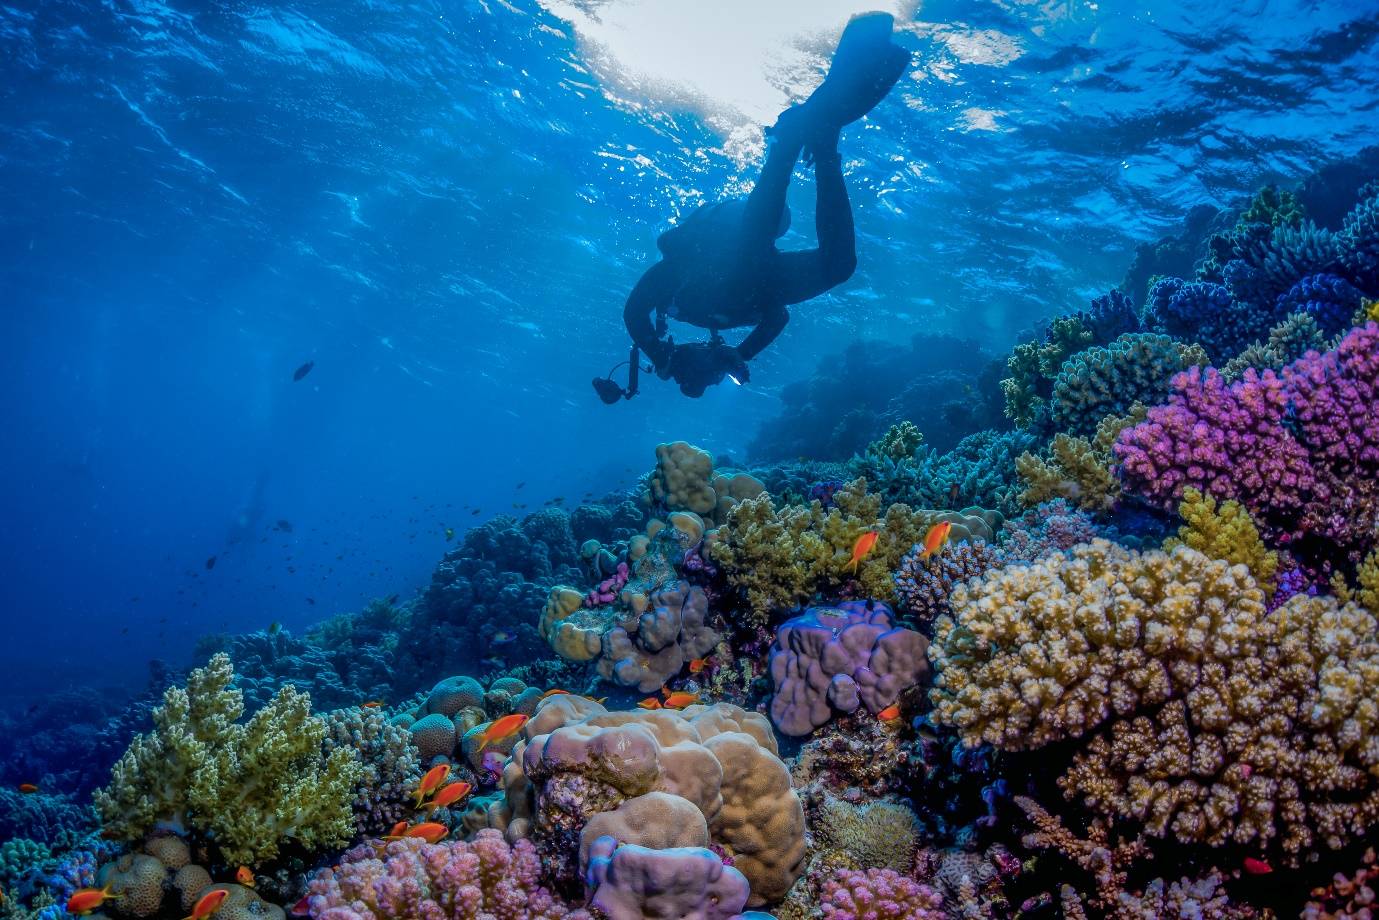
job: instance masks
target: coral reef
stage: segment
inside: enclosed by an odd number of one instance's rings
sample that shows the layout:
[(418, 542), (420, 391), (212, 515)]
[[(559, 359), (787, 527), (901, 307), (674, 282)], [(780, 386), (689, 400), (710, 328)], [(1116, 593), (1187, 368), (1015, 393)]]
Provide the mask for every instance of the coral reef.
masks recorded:
[(916, 631), (893, 625), (893, 614), (885, 604), (855, 601), (828, 608), (813, 607), (779, 626), (770, 654), (770, 670), (775, 689), (770, 711), (773, 724), (786, 735), (802, 736), (827, 723), (835, 712), (851, 713), (864, 706), (873, 715), (895, 702), (902, 691), (917, 684), (929, 671), (925, 657), (928, 641)]
[(1207, 364), (1207, 354), (1198, 346), (1181, 344), (1165, 335), (1129, 332), (1108, 345), (1089, 348), (1069, 359), (1062, 365), (1054, 381), (1050, 402), (1051, 421), (1059, 431), (1089, 436), (1095, 433), (1100, 422), (1109, 416), (1125, 416), (1138, 404), (1151, 405), (1160, 402), (1169, 393), (1169, 383), (1175, 374), (1188, 368)]
[[(586, 867), (572, 865), (604, 831), (604, 822), (588, 826), (594, 815), (638, 807), (637, 798), (660, 791), (686, 800), (702, 814), (712, 840), (751, 884), (751, 907), (780, 899), (800, 875), (804, 853), (803, 813), (766, 718), (728, 704), (692, 705), (683, 710), (612, 712), (586, 698), (561, 695), (542, 700), (506, 765), (502, 779), (505, 795), (490, 806), (484, 820), (504, 829), (509, 841), (531, 836), (546, 857), (565, 867), (556, 877), (579, 878)], [(646, 825), (643, 821), (619, 820), (624, 829)], [(641, 840), (623, 838), (622, 842), (643, 845)]]
[(1216, 371), (1192, 369), (1176, 378), (1170, 404), (1151, 409), (1145, 422), (1123, 431), (1114, 448), (1126, 486), (1170, 509), (1189, 486), (1220, 499), (1237, 499), (1270, 539), (1317, 564), (1357, 562), (1374, 544), (1379, 507), (1375, 484), (1379, 482), (1379, 325), (1371, 323), (1350, 332), (1333, 351), (1305, 356), (1278, 373), (1248, 371), (1239, 382), (1228, 385)]
[(192, 672), (186, 688), (169, 688), (154, 716), (154, 731), (138, 737), (114, 768), (111, 783), (94, 797), (107, 833), (126, 839), (141, 839), (161, 821), (176, 821), (211, 836), (227, 862), (255, 864), (274, 857), (288, 841), (306, 848), (343, 844), (354, 829), (351, 807), (363, 770), (351, 748), (339, 747), (324, 755), (325, 721), (310, 714), (310, 699), (290, 685), (283, 687), (270, 703), (241, 725), (238, 721), (244, 710), (242, 694), (231, 686), (234, 676), (229, 657), (218, 653), (206, 667)]
[(620, 844), (613, 836), (603, 836), (594, 841), (590, 848), (586, 882), (593, 891), (590, 906), (611, 920), (675, 920), (688, 917), (697, 920), (742, 920), (741, 912), (749, 897), (749, 884), (743, 875), (708, 849), (688, 847), (651, 849), (633, 844)]
[(1179, 512), (1184, 521), (1176, 539), (1166, 542), (1164, 549), (1171, 549), (1180, 542), (1212, 558), (1245, 566), (1268, 598), (1275, 590), (1274, 577), (1278, 567), (1278, 554), (1265, 546), (1253, 521), (1238, 502), (1228, 501), (1219, 505), (1211, 496), (1202, 494), (1195, 489), (1186, 488)]
[(1003, 554), (987, 541), (975, 539), (948, 546), (942, 553), (927, 559), (923, 558), (922, 547), (913, 549), (902, 558), (894, 576), (897, 596), (897, 607), (911, 625), (922, 630), (928, 628), (935, 619), (950, 612), (948, 600), (955, 587), (968, 579), (982, 575), (1004, 563)]
[(874, 868), (865, 870), (842, 869), (824, 885), (820, 907), (824, 920), (946, 920), (942, 897), (936, 891), (892, 870)]
[(352, 805), (356, 835), (381, 834), (410, 815), (411, 798), (421, 778), (419, 754), (408, 729), (387, 721), (383, 712), (355, 707), (325, 713), (326, 732), (322, 749), (328, 759), (336, 748), (350, 749), (361, 768), (354, 790)]
[(1034, 447), (1035, 439), (1029, 433), (984, 431), (966, 437), (951, 450), (941, 454), (931, 447), (921, 445), (912, 456), (896, 460), (880, 452), (870, 450), (848, 462), (850, 476), (866, 479), (869, 492), (880, 495), (884, 506), (899, 503), (915, 507), (955, 508), (964, 506), (990, 508), (1005, 514), (1019, 511), (1016, 457)]
[(496, 830), (480, 830), (470, 842), (452, 841), (430, 844), (416, 838), (393, 841), (380, 851), (366, 844), (348, 851), (335, 869), (319, 871), (311, 881), (306, 901), (312, 920), (411, 920), (415, 918), (446, 918), (450, 920), (478, 920), (499, 916), (516, 920), (589, 920), (586, 910), (572, 908), (540, 884), (541, 861), (531, 843), (520, 840), (510, 846)]

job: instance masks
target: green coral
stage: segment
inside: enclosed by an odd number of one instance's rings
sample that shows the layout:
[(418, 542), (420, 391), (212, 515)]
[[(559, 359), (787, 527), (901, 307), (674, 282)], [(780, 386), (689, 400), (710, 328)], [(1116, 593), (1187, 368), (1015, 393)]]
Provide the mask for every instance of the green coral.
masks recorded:
[(1177, 538), (1165, 541), (1165, 551), (1183, 543), (1211, 558), (1246, 566), (1267, 597), (1271, 597), (1275, 589), (1274, 578), (1278, 565), (1277, 553), (1267, 548), (1247, 510), (1236, 501), (1229, 500), (1219, 505), (1211, 495), (1205, 495), (1196, 489), (1189, 487), (1184, 490), (1179, 512), (1184, 521)]
[(1223, 377), (1230, 382), (1240, 379), (1248, 368), (1278, 370), (1297, 359), (1310, 350), (1325, 350), (1326, 342), (1322, 331), (1313, 317), (1306, 313), (1296, 313), (1287, 317), (1272, 328), (1266, 341), (1258, 341), (1248, 346), (1235, 357), (1226, 362), (1221, 371)]
[(1275, 227), (1279, 226), (1296, 227), (1300, 226), (1305, 216), (1301, 203), (1293, 192), (1279, 189), (1273, 184), (1263, 187), (1256, 193), (1248, 207), (1241, 214), (1236, 225), (1237, 232), (1241, 230), (1248, 224), (1266, 224)]
[(1043, 416), (1052, 388), (1052, 381), (1066, 360), (1092, 345), (1095, 336), (1078, 317), (1069, 315), (1053, 319), (1043, 339), (1017, 344), (1007, 360), (1010, 376), (999, 381), (1005, 401), (1005, 414), (1020, 428), (1028, 427)]
[(138, 736), (114, 767), (110, 784), (94, 794), (107, 834), (130, 841), (142, 838), (160, 822), (176, 822), (213, 839), (226, 863), (256, 865), (275, 857), (287, 841), (312, 849), (347, 844), (354, 828), (351, 806), (363, 769), (351, 748), (339, 747), (324, 755), (325, 721), (310, 714), (310, 698), (288, 683), (265, 707), (241, 724), (244, 708), (242, 693), (231, 685), (235, 676), (229, 656), (217, 653), (205, 667), (192, 671), (186, 688), (171, 687), (153, 716), (154, 731)]
[(901, 802), (881, 799), (858, 805), (828, 794), (819, 807), (817, 817), (811, 826), (818, 843), (829, 849), (846, 854), (850, 863), (859, 868), (885, 868), (904, 873), (911, 871), (918, 846), (921, 827), (913, 810)]
[(912, 457), (923, 441), (923, 434), (912, 422), (903, 421), (891, 426), (881, 438), (869, 445), (866, 452), (895, 461), (901, 461)]
[[(930, 525), (945, 519), (954, 524), (950, 539), (956, 543), (973, 533), (991, 534), (991, 517), (972, 513), (976, 508), (958, 512), (916, 510), (897, 502), (883, 512), (881, 496), (867, 493), (866, 480), (858, 478), (834, 494), (833, 506), (826, 511), (818, 500), (807, 506), (776, 506), (769, 494), (740, 502), (727, 514), (727, 522), (709, 535), (709, 552), (731, 584), (745, 595), (754, 621), (765, 624), (773, 612), (806, 604), (818, 594), (836, 593), (854, 577), (864, 597), (888, 601), (894, 599), (894, 584), (890, 574), (897, 567), (902, 556), (924, 537)], [(876, 544), (854, 572), (847, 566), (858, 538), (870, 530), (878, 533)]]
[(1111, 448), (1121, 431), (1144, 420), (1147, 415), (1146, 407), (1136, 402), (1125, 415), (1105, 417), (1098, 425), (1095, 436), (1091, 439), (1060, 433), (1055, 436), (1044, 455), (1026, 452), (1016, 459), (1016, 471), (1027, 486), (1019, 497), (1022, 503), (1030, 507), (1059, 498), (1066, 499), (1080, 509), (1095, 513), (1109, 512), (1121, 495), (1120, 482), (1115, 473)]
[(1164, 335), (1149, 333), (1128, 333), (1118, 337), (1111, 344), (1088, 349), (1064, 362), (1054, 383), (1050, 403), (1052, 422), (1058, 430), (1081, 435), (1091, 434), (1102, 419), (1109, 415), (1125, 415), (1135, 403), (1153, 405), (1166, 400), (1173, 375), (1189, 367), (1208, 364), (1207, 353), (1197, 344), (1186, 345)]
[(0, 843), (0, 890), (18, 885), (24, 878), (50, 860), (52, 854), (50, 848), (37, 841), (25, 838), (14, 838)]

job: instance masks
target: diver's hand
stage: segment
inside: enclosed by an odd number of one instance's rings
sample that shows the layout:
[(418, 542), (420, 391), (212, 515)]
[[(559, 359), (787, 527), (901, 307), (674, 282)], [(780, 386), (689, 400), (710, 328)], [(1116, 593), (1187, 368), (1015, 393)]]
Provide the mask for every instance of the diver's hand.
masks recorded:
[(648, 346), (643, 348), (643, 352), (651, 361), (655, 372), (660, 379), (669, 379), (672, 373), (673, 356), (676, 349), (672, 338), (668, 337), (656, 341)]

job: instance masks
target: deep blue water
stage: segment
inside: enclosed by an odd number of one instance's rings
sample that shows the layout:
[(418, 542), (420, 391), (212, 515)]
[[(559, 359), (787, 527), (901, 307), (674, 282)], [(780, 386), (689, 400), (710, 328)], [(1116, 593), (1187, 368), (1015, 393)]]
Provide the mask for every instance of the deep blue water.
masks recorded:
[[(752, 384), (691, 402), (655, 383), (637, 401), (608, 409), (594, 401), (587, 382), (625, 354), (620, 303), (674, 216), (748, 185), (759, 162), (760, 122), (817, 81), (824, 52), (858, 2), (554, 0), (273, 4), (48, 0), (0, 7), (0, 432), (0, 573), (8, 638), (0, 648), (0, 697), (44, 694), (71, 683), (140, 683), (149, 656), (184, 663), (198, 635), (282, 623), (295, 629), (378, 596), (416, 591), (446, 546), (444, 532), (521, 504), (627, 486), (650, 465), (655, 442), (682, 437), (719, 451), (741, 451), (783, 387), (853, 340), (945, 330), (976, 338), (998, 355), (1020, 331), (1119, 282), (1137, 245), (1174, 228), (1196, 204), (1233, 205), (1268, 179), (1297, 177), (1376, 138), (1379, 3), (1287, 2), (894, 3), (916, 63), (899, 88), (843, 145), (859, 230), (860, 270), (846, 286), (798, 310), (785, 334), (757, 363)], [(802, 172), (790, 199), (797, 228), (811, 228), (812, 184)], [(311, 359), (315, 370), (294, 384), (292, 370)]]

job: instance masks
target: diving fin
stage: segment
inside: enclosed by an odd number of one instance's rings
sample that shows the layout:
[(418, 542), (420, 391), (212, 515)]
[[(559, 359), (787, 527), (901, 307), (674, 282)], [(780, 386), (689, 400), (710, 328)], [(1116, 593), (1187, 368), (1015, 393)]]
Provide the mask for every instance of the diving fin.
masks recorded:
[(910, 62), (910, 53), (893, 42), (894, 19), (890, 13), (872, 12), (855, 15), (847, 25), (836, 49), (826, 78), (803, 105), (820, 124), (842, 126), (862, 118), (882, 100), (904, 73)]

